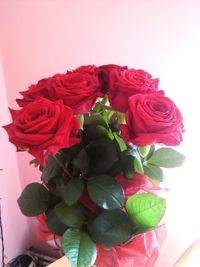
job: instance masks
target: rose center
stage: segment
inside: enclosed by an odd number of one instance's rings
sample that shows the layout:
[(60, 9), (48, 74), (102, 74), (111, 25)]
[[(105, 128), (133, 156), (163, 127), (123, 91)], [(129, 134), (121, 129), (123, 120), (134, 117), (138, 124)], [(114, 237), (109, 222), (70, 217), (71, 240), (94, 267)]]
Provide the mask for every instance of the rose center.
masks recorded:
[(165, 105), (164, 105), (161, 103), (154, 103), (153, 106), (152, 106), (155, 111), (163, 112), (163, 113), (167, 111)]

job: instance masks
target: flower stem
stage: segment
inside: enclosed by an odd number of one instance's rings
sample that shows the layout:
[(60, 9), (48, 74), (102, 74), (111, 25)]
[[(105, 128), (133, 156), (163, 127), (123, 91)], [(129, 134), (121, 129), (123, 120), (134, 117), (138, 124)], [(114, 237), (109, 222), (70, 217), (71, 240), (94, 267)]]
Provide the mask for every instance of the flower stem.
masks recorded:
[(108, 95), (105, 95), (101, 102), (101, 104), (105, 104), (104, 105), (108, 102)]
[(106, 110), (108, 110), (113, 111), (112, 107), (104, 104), (100, 103), (101, 107), (102, 107)]
[(53, 156), (53, 157), (58, 164), (63, 170), (65, 174), (67, 174), (70, 178), (74, 178), (73, 177), (68, 171), (59, 159), (54, 155)]

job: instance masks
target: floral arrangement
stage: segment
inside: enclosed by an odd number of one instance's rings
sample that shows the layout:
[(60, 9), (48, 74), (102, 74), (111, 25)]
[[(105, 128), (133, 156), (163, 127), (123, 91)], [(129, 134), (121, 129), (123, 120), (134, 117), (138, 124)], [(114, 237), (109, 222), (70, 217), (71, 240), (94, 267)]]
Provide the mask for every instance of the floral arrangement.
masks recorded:
[(72, 267), (88, 267), (94, 264), (98, 267), (121, 266), (127, 267), (136, 266), (152, 266), (157, 256), (163, 237), (162, 219), (166, 208), (166, 201), (162, 194), (160, 184), (164, 179), (163, 168), (167, 168), (180, 166), (184, 161), (184, 156), (170, 147), (181, 144), (184, 129), (182, 115), (173, 101), (165, 95), (164, 91), (159, 89), (159, 79), (153, 79), (151, 75), (143, 70), (128, 69), (128, 67), (109, 64), (102, 66), (82, 66), (65, 74), (57, 74), (52, 77), (40, 80), (37, 84), (31, 85), (27, 91), (21, 92), (23, 98), (16, 100), (21, 109), (17, 110), (10, 109), (13, 122), (4, 127), (8, 134), (9, 140), (17, 147), (17, 151), (26, 151), (35, 157), (32, 163), (39, 167), (41, 174), (41, 183), (31, 183), (26, 186), (18, 200), (21, 211), (25, 216), (37, 216), (40, 227), (38, 231), (42, 239), (53, 239), (61, 238), (62, 250), (68, 258)]

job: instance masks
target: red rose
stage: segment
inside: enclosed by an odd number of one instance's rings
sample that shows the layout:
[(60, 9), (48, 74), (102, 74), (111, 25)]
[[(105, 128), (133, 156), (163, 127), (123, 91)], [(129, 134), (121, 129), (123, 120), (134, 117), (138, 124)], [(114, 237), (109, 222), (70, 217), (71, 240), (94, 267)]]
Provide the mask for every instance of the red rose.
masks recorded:
[(97, 67), (94, 65), (84, 65), (82, 66), (81, 66), (72, 71), (68, 71), (68, 73), (75, 72), (83, 73), (87, 74), (91, 73), (89, 74), (96, 75), (98, 72), (98, 67)]
[(122, 66), (114, 64), (105, 64), (107, 65), (102, 65), (98, 67), (99, 69), (99, 70), (107, 72), (113, 71), (117, 70), (116, 71), (128, 70), (128, 67), (126, 66)]
[(150, 91), (158, 91), (158, 87), (159, 79), (152, 79), (152, 75), (148, 73), (143, 70), (128, 69), (118, 70), (120, 69), (115, 69), (110, 71), (109, 75), (109, 84), (108, 95), (111, 106), (118, 111), (122, 112), (126, 112), (128, 104), (128, 98), (133, 95), (137, 94), (146, 93)]
[(107, 93), (108, 89), (109, 89), (110, 79), (110, 72), (113, 71), (117, 71), (128, 70), (128, 67), (126, 66), (121, 66), (113, 64), (109, 64), (105, 65), (99, 66), (98, 71), (98, 75), (100, 79), (102, 82), (102, 91), (103, 93)]
[(96, 99), (103, 96), (101, 92), (101, 83), (98, 77), (98, 72), (96, 71), (94, 66), (82, 66), (74, 71), (63, 74), (57, 74), (51, 78), (40, 80), (37, 85), (32, 85), (29, 90), (20, 93), (25, 97), (22, 99), (17, 99), (17, 103), (21, 106), (23, 106), (27, 103), (33, 101), (38, 96), (42, 96), (53, 101), (57, 100), (62, 99), (64, 104), (65, 105), (73, 109), (75, 114), (83, 114), (88, 112), (92, 108), (95, 103)]
[(39, 80), (37, 84), (35, 84), (31, 85), (27, 91), (20, 92), (20, 93), (23, 97), (23, 99), (16, 99), (16, 101), (20, 107), (23, 107), (29, 103), (34, 101), (38, 96), (46, 98), (52, 100), (58, 100), (56, 99), (55, 99), (55, 95), (54, 91), (52, 87), (52, 82), (53, 78), (45, 78), (40, 80)]
[(64, 106), (63, 102), (60, 100), (53, 102), (44, 98), (38, 97), (35, 102), (27, 104), (23, 109), (19, 110), (11, 110), (13, 121), (12, 123), (4, 127), (8, 134), (10, 142), (11, 142), (18, 147), (25, 149), (31, 154), (43, 165), (47, 155), (49, 154), (55, 154), (59, 149), (72, 146), (76, 144), (80, 141), (76, 136), (78, 132), (79, 128), (79, 123), (77, 119), (73, 116), (73, 111), (68, 107)]
[(56, 88), (56, 93), (58, 98), (62, 99), (64, 104), (71, 107), (75, 114), (83, 114), (88, 112), (92, 108), (95, 103), (96, 99), (103, 96), (101, 92), (101, 84), (98, 78), (97, 73), (91, 74), (90, 69), (88, 73), (84, 71), (77, 71), (71, 72), (64, 74), (57, 75), (53, 81), (53, 88)]
[(168, 98), (161, 94), (149, 94), (138, 94), (133, 96), (129, 98), (128, 106), (128, 110), (126, 113), (126, 125), (121, 125), (121, 129), (122, 135), (125, 141), (140, 146), (144, 146), (156, 143), (160, 143), (171, 146), (178, 145), (182, 141), (183, 123), (182, 115), (172, 100)]

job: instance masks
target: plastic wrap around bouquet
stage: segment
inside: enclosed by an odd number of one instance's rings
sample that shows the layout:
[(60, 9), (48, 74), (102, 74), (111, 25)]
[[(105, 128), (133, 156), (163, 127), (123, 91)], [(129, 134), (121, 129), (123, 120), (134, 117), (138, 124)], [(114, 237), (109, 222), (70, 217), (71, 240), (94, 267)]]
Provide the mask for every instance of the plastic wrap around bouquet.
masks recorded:
[(34, 158), (31, 162), (41, 171), (41, 182), (28, 184), (20, 195), (18, 202), (21, 212), (27, 216), (36, 216), (38, 220), (38, 236), (43, 240), (60, 239), (62, 250), (69, 260), (72, 267), (88, 267), (94, 265), (98, 267), (149, 267), (153, 265), (158, 255), (160, 247), (165, 237), (165, 227), (163, 221), (166, 208), (165, 190), (161, 188), (164, 177), (163, 168), (179, 167), (184, 161), (184, 156), (171, 147), (181, 144), (184, 129), (182, 115), (173, 101), (158, 87), (159, 81), (143, 70), (137, 70), (112, 64), (101, 66), (83, 66), (63, 74), (57, 74), (30, 86), (28, 90), (21, 92), (23, 98), (16, 100), (20, 107), (17, 111), (10, 109), (13, 122), (4, 127), (8, 134), (9, 140), (17, 147), (17, 151), (25, 151), (31, 154)]

